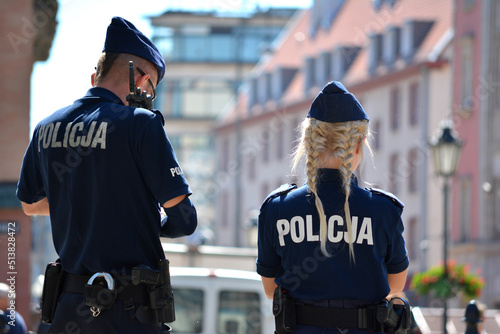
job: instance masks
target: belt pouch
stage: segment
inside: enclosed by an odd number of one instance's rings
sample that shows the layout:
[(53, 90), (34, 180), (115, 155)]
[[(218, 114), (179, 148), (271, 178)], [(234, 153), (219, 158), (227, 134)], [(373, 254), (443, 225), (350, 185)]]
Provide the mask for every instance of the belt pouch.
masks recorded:
[(295, 301), (289, 294), (288, 292), (281, 287), (277, 287), (274, 292), (273, 301), (273, 313), (275, 317), (276, 334), (284, 334), (293, 332), (296, 326)]
[(58, 261), (49, 263), (46, 267), (44, 282), (41, 301), (41, 321), (47, 324), (51, 324), (54, 318), (55, 313), (57, 306), (57, 304), (61, 294), (65, 275), (60, 262)]

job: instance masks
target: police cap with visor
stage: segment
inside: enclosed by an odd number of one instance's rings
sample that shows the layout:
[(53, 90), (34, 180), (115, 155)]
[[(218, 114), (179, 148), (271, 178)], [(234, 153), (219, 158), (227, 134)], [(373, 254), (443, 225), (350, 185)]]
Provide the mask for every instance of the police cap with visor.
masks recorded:
[(360, 120), (369, 120), (368, 116), (359, 102), (352, 93), (349, 92), (341, 82), (333, 81), (328, 83), (316, 97), (313, 102), (308, 113), (307, 117), (330, 123), (346, 122)]
[(120, 17), (115, 16), (108, 27), (104, 47), (102, 52), (125, 53), (131, 54), (149, 61), (155, 66), (158, 72), (158, 78), (157, 82), (158, 84), (165, 74), (165, 62), (160, 52), (150, 40), (130, 22)]

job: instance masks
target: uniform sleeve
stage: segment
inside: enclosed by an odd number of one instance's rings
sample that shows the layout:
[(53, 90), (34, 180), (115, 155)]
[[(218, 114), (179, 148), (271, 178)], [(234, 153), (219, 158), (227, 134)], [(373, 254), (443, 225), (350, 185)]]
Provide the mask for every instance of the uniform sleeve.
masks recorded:
[(258, 245), (257, 268), (257, 272), (260, 276), (275, 278), (281, 265), (281, 260), (274, 247), (274, 226), (272, 219), (268, 218), (269, 205), (262, 207), (258, 219)]
[(19, 200), (28, 204), (31, 204), (39, 201), (46, 197), (44, 186), (36, 149), (36, 129), (33, 136), (33, 137), (26, 151), (24, 156), (17, 188), (16, 194)]
[(387, 248), (387, 253), (385, 260), (387, 271), (390, 274), (396, 274), (401, 272), (408, 268), (409, 264), (408, 256), (405, 245), (405, 241), (403, 237), (404, 226), (401, 217), (402, 209), (394, 209), (393, 220), (395, 222), (395, 226), (391, 229), (392, 233)]
[(137, 145), (137, 157), (138, 164), (145, 182), (160, 204), (162, 204), (173, 198), (183, 195), (189, 195), (192, 193), (181, 168), (178, 162), (171, 144), (158, 116), (155, 115), (147, 120), (146, 126), (140, 129)]

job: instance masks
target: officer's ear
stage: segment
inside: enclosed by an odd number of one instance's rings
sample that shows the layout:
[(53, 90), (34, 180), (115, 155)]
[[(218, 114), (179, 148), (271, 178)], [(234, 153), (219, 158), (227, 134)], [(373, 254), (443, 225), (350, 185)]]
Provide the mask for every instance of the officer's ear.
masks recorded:
[(92, 87), (95, 87), (95, 77), (96, 73), (95, 72), (91, 74), (91, 83)]
[(151, 76), (148, 74), (143, 74), (145, 75), (140, 75), (136, 80), (135, 87), (142, 87), (143, 85), (147, 85), (148, 81), (148, 78), (149, 80)]
[(361, 149), (363, 144), (366, 139), (366, 136), (364, 137), (357, 143), (355, 151), (356, 154), (359, 154), (360, 149)]

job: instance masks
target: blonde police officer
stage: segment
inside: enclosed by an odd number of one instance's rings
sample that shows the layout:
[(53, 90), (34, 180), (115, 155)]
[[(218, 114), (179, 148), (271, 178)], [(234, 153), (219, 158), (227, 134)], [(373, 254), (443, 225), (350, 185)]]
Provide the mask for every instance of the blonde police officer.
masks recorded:
[[(378, 304), (389, 296), (401, 292), (405, 283), (409, 262), (402, 233), (404, 228), (401, 218), (403, 204), (393, 195), (382, 190), (361, 188), (353, 173), (362, 159), (363, 148), (367, 146), (366, 139), (369, 134), (368, 116), (356, 98), (339, 82), (329, 82), (314, 100), (307, 116), (302, 124), (302, 138), (295, 154), (294, 169), (303, 155), (306, 160), (307, 183), (297, 189), (292, 185), (279, 188), (268, 196), (262, 205), (259, 217), (257, 272), (261, 275), (266, 294), (271, 299), (275, 292), (275, 310), (278, 314), (283, 306), (295, 309), (290, 313), (285, 313), (288, 320), (292, 316), (294, 325), (287, 324), (286, 332), (314, 334), (321, 333), (370, 333), (383, 331), (374, 313)], [(284, 320), (277, 316), (277, 322)]]

